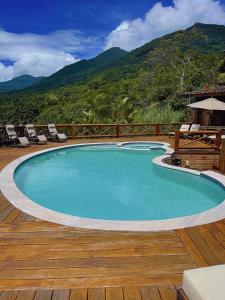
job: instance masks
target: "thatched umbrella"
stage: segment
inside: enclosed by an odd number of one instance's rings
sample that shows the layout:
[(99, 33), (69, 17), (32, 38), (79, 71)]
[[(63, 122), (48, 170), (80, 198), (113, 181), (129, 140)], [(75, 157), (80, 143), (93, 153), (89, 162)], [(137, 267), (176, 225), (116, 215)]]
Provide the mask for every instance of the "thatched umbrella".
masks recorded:
[(215, 111), (213, 110), (225, 111), (225, 103), (215, 98), (210, 98), (200, 101), (187, 105), (188, 106), (192, 108), (197, 108), (201, 109), (210, 110)]
[[(218, 121), (220, 125), (224, 125), (222, 124), (225, 123), (224, 115), (225, 107), (225, 103), (215, 98), (209, 98), (204, 100), (200, 101), (187, 105), (187, 106), (195, 109), (195, 118), (198, 122), (203, 123), (200, 125), (217, 125)], [(214, 123), (216, 124), (211, 124)]]

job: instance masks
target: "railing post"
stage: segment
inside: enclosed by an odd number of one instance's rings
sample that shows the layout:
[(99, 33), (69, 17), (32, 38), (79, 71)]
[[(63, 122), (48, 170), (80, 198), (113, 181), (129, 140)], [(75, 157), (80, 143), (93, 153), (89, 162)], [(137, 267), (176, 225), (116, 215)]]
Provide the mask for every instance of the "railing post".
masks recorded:
[(116, 137), (119, 138), (120, 136), (120, 124), (116, 124)]
[(155, 130), (156, 136), (159, 136), (160, 134), (160, 124), (156, 124), (155, 126)]
[(223, 140), (220, 154), (220, 159), (219, 168), (221, 172), (225, 173), (225, 140)]
[(218, 131), (216, 135), (216, 140), (215, 145), (217, 148), (218, 151), (220, 149), (221, 141), (221, 131)]
[(180, 132), (178, 129), (175, 133), (175, 150), (178, 150), (179, 148), (179, 144)]
[(75, 124), (72, 124), (71, 127), (72, 138), (75, 139), (76, 137), (76, 132), (75, 127), (76, 129)]

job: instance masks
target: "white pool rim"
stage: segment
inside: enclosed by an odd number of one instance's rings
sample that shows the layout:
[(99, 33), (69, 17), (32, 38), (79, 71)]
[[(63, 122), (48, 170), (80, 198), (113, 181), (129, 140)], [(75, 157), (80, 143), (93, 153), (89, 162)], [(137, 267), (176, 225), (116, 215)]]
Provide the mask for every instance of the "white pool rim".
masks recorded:
[[(225, 218), (225, 200), (217, 206), (201, 213), (189, 216), (162, 220), (130, 221), (107, 220), (77, 217), (52, 210), (39, 205), (23, 194), (14, 181), (14, 174), (19, 165), (25, 162), (25, 161), (38, 155), (62, 149), (84, 146), (99, 145), (117, 145), (118, 143), (89, 143), (87, 144), (77, 144), (52, 148), (25, 155), (11, 162), (4, 168), (0, 174), (0, 189), (2, 193), (10, 203), (23, 212), (43, 220), (63, 225), (88, 229), (110, 230), (123, 231), (159, 231), (170, 230), (189, 227), (211, 223)], [(161, 167), (177, 170), (183, 172), (187, 172), (199, 176), (204, 176), (216, 182), (225, 188), (225, 176), (224, 176), (213, 171), (208, 171), (200, 172), (195, 170), (183, 168), (167, 164), (163, 160), (171, 156), (174, 150), (170, 148), (170, 144), (152, 141), (145, 142), (150, 143), (158, 144), (160, 148), (165, 149), (165, 154), (153, 159), (153, 163)], [(126, 144), (137, 143), (146, 143), (142, 141), (132, 142), (119, 143), (126, 148)]]

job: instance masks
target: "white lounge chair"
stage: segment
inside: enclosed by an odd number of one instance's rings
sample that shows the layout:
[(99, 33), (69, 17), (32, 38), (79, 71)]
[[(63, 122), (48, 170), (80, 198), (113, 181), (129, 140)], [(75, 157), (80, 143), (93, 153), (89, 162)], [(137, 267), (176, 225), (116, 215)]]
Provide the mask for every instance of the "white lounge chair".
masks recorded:
[(12, 125), (6, 125), (6, 132), (8, 136), (10, 142), (11, 142), (15, 145), (17, 145), (21, 147), (26, 147), (30, 146), (30, 144), (27, 138), (25, 137), (18, 137), (18, 136), (15, 130), (15, 126), (11, 124)]
[(212, 266), (204, 268), (201, 268), (184, 271), (182, 290), (178, 290), (178, 299), (201, 300), (225, 300), (225, 265), (215, 265), (217, 266)]
[[(190, 127), (190, 124), (182, 124), (179, 131), (182, 132), (189, 131)], [(169, 137), (175, 136), (175, 132), (170, 132), (168, 133)]]
[(33, 124), (26, 124), (25, 126), (28, 137), (29, 140), (33, 141), (38, 144), (47, 144), (47, 140), (46, 136), (42, 134), (43, 135), (37, 135), (35, 128)]
[(57, 129), (56, 128), (55, 124), (48, 124), (48, 129), (50, 136), (50, 138), (60, 142), (64, 142), (67, 141), (67, 136), (63, 133), (58, 133)]
[[(216, 135), (211, 135), (208, 137), (211, 141), (215, 141), (216, 139)], [(225, 134), (222, 134), (221, 136), (221, 140), (225, 140)]]
[(189, 130), (190, 132), (194, 131), (198, 131), (200, 128), (200, 124), (195, 124), (193, 123), (190, 128)]

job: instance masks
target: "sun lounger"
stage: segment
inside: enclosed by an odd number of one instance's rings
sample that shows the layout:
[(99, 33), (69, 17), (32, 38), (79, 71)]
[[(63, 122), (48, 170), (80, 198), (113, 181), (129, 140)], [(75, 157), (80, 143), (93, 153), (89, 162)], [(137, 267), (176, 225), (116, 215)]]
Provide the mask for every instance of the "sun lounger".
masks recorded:
[(61, 142), (63, 142), (67, 141), (67, 136), (63, 133), (58, 133), (57, 129), (56, 128), (55, 124), (48, 124), (48, 129), (50, 136), (51, 139)]
[(197, 131), (200, 129), (200, 124), (192, 124), (189, 130), (190, 132)]
[(15, 130), (15, 126), (13, 125), (6, 125), (6, 132), (8, 136), (9, 141), (12, 142), (13, 145), (17, 145), (21, 147), (25, 147), (30, 146), (30, 144), (27, 138), (25, 137), (18, 137), (18, 136)]
[[(212, 135), (208, 137), (211, 141), (215, 141), (216, 139), (216, 135)], [(225, 140), (225, 134), (222, 134), (221, 136), (221, 140)]]
[(216, 265), (213, 266), (184, 271), (183, 282), (182, 289), (178, 290), (178, 295), (177, 299), (180, 300), (184, 299), (191, 300), (225, 300), (225, 265)]
[[(191, 124), (182, 124), (179, 131), (181, 132), (184, 131), (189, 131), (190, 125)], [(175, 132), (169, 132), (168, 136), (169, 134), (169, 137), (174, 136), (175, 136)]]
[(28, 137), (29, 140), (34, 142), (38, 144), (47, 144), (47, 139), (45, 135), (37, 135), (36, 131), (33, 124), (28, 124), (24, 127), (26, 127), (26, 130)]

